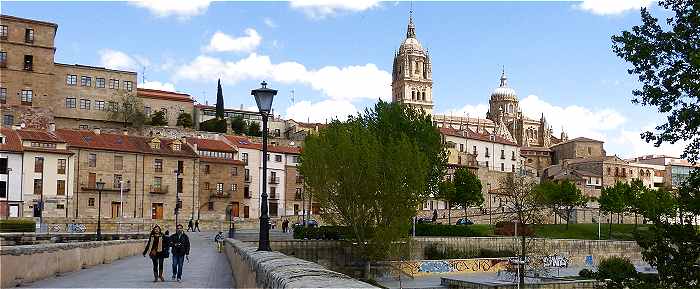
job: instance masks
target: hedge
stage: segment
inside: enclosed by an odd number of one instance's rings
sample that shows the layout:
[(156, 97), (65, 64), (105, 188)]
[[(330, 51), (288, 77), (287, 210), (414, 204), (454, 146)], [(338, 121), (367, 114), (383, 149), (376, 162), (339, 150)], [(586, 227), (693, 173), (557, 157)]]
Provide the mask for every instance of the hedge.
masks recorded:
[(478, 237), (483, 236), (481, 233), (476, 231), (469, 226), (461, 225), (453, 225), (431, 224), (416, 224), (415, 228), (416, 230), (416, 236), (444, 236), (467, 237)]
[(35, 232), (36, 227), (35, 220), (20, 219), (16, 220), (9, 219), (11, 220), (0, 220), (0, 232)]
[(305, 239), (328, 240), (334, 240), (351, 239), (353, 235), (349, 227), (345, 226), (331, 226), (309, 227), (295, 226), (293, 235), (295, 239)]
[(435, 244), (434, 243), (424, 248), (424, 258), (431, 260), (458, 259), (487, 258), (503, 258), (516, 256), (515, 252), (511, 250), (494, 250), (481, 248), (477, 250), (470, 250), (462, 248), (453, 248), (448, 246)]

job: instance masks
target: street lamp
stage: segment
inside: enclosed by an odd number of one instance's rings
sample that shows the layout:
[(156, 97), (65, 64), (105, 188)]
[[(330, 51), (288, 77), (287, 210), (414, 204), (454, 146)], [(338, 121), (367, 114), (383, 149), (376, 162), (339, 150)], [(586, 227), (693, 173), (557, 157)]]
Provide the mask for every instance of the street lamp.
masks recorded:
[(488, 189), (488, 194), (489, 204), (489, 224), (491, 227), (492, 223), (492, 208), (491, 199), (493, 198), (491, 192), (492, 191), (491, 184), (489, 183), (487, 183)]
[(226, 209), (227, 210), (227, 214), (225, 215), (228, 215), (229, 223), (228, 238), (234, 238), (234, 233), (233, 216), (232, 212), (233, 214), (232, 208), (233, 208), (231, 204), (229, 204)]
[(104, 183), (101, 178), (99, 181), (95, 183), (96, 188), (98, 191), (98, 217), (97, 236), (97, 240), (100, 241), (102, 240), (101, 231), (101, 206), (102, 202), (101, 201), (101, 197), (102, 191), (104, 188), (105, 183)]
[(267, 83), (263, 81), (260, 88), (251, 91), (251, 93), (254, 97), (260, 113), (262, 117), (263, 127), (262, 131), (263, 145), (263, 160), (262, 183), (261, 206), (259, 242), (258, 251), (271, 251), (269, 240), (270, 220), (268, 212), (267, 186), (266, 182), (267, 164), (267, 118), (271, 110), (273, 99), (277, 92), (277, 90), (267, 88)]
[[(10, 182), (11, 178), (10, 173), (12, 172), (12, 168), (8, 168), (10, 167), (6, 168), (7, 179), (6, 186), (6, 196), (9, 201), (10, 197), (9, 194), (10, 190)], [(7, 212), (7, 216), (9, 219), (10, 214), (10, 210), (8, 210)]]

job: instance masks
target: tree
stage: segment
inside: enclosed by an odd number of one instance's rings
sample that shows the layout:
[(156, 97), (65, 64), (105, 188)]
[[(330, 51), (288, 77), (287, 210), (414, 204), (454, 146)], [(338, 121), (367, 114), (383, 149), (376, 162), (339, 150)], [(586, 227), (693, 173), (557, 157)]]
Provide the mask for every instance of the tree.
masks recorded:
[(239, 115), (235, 116), (231, 119), (231, 127), (234, 133), (241, 135), (242, 134), (246, 133), (247, 129), (247, 125), (243, 118), (243, 116)]
[(455, 171), (454, 182), (455, 193), (454, 202), (458, 205), (463, 208), (465, 213), (464, 217), (467, 218), (467, 209), (471, 207), (483, 205), (484, 199), (481, 191), (482, 189), (482, 184), (476, 175), (465, 168), (460, 168)]
[(167, 121), (165, 117), (165, 112), (163, 111), (157, 111), (153, 113), (152, 114), (151, 119), (149, 124), (153, 126), (163, 126), (167, 125)]
[(114, 102), (109, 102), (107, 109), (108, 109), (108, 118), (113, 121), (122, 122), (125, 128), (129, 126), (140, 128), (145, 123), (146, 117), (143, 111), (143, 107), (144, 107), (142, 99), (138, 97), (135, 93), (131, 93), (123, 90), (118, 90), (113, 95)]
[(637, 277), (637, 272), (634, 266), (629, 259), (623, 257), (613, 256), (600, 260), (595, 276), (598, 281), (605, 282), (605, 289), (623, 289), (628, 288), (628, 280)]
[(259, 137), (262, 136), (262, 131), (261, 133), (260, 125), (256, 122), (252, 122), (248, 123), (248, 130), (247, 134), (251, 136), (255, 136)]
[[(366, 273), (369, 273), (369, 263), (374, 260), (385, 259), (395, 248), (396, 241), (406, 237), (417, 208), (426, 198), (429, 175), (435, 170), (430, 160), (435, 158), (434, 154), (442, 151), (440, 136), (427, 115), (417, 113), (409, 107), (396, 103), (380, 102), (371, 109), (367, 109), (364, 113), (350, 117), (346, 122), (334, 121), (316, 135), (310, 135), (306, 140), (299, 167), (309, 191), (320, 204), (322, 218), (332, 224), (348, 226), (352, 233), (353, 242), (360, 247), (366, 260)], [(425, 143), (435, 144), (439, 147), (427, 147)], [(428, 134), (426, 130), (432, 130), (435, 134)], [(389, 129), (400, 127), (404, 129)]]
[(203, 131), (222, 133), (226, 133), (227, 129), (227, 123), (225, 119), (224, 119), (213, 118), (208, 120), (201, 123), (200, 124), (200, 130)]
[(215, 115), (217, 119), (224, 119), (224, 99), (220, 80), (219, 78), (217, 85), (217, 93), (216, 110)]
[(542, 199), (543, 202), (547, 204), (556, 212), (562, 208), (566, 213), (567, 224), (566, 229), (569, 229), (570, 220), (575, 208), (586, 204), (589, 199), (581, 193), (580, 189), (571, 181), (565, 180), (566, 181), (556, 182), (546, 181), (537, 186), (536, 190)]
[(452, 208), (456, 198), (456, 195), (454, 182), (448, 179), (449, 180), (443, 180), (439, 185), (438, 194), (435, 196), (439, 199), (441, 199), (447, 203), (448, 215), (448, 224), (451, 224), (451, 208)]
[(192, 118), (190, 113), (186, 113), (182, 112), (184, 113), (179, 114), (176, 125), (179, 126), (186, 128), (191, 128), (192, 126)]
[(689, 142), (681, 157), (697, 161), (700, 157), (700, 85), (697, 81), (700, 76), (700, 39), (700, 4), (694, 0), (664, 0), (657, 3), (668, 11), (668, 17), (661, 24), (646, 8), (642, 8), (641, 13), (642, 24), (633, 26), (631, 31), (624, 31), (619, 35), (612, 36), (614, 53), (631, 64), (633, 68), (628, 70), (629, 74), (637, 75), (642, 87), (633, 91), (633, 102), (647, 106), (656, 106), (659, 112), (668, 117), (666, 123), (656, 126), (656, 132), (646, 132), (641, 135), (648, 142), (653, 142), (657, 146), (664, 142), (674, 143), (680, 140)]
[(608, 238), (611, 238), (612, 230), (612, 214), (621, 214), (626, 211), (627, 207), (625, 200), (626, 191), (630, 189), (628, 184), (619, 181), (612, 187), (606, 187), (601, 190), (601, 195), (599, 199), (599, 210), (606, 213), (610, 214), (609, 225), (609, 231)]
[[(528, 177), (519, 175), (510, 174), (500, 180), (500, 194), (504, 202), (504, 221), (511, 222), (517, 222), (520, 227), (531, 226), (541, 224), (544, 218), (544, 212), (547, 207), (536, 190), (534, 181)], [(524, 272), (526, 260), (532, 259), (528, 257), (527, 239), (529, 237), (524, 234), (520, 234), (520, 251), (518, 257), (521, 268), (520, 272)], [(525, 284), (524, 273), (518, 276), (518, 281), (522, 288)]]

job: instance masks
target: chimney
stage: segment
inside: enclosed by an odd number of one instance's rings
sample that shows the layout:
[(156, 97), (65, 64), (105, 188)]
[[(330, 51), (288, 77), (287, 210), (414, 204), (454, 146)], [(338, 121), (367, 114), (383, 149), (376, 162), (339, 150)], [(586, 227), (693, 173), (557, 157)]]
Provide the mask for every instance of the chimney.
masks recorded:
[(128, 136), (128, 129), (124, 129), (123, 128), (122, 133), (124, 136)]
[(102, 132), (101, 131), (99, 127), (95, 127), (93, 130), (94, 133), (98, 135)]
[(198, 147), (197, 143), (194, 143), (193, 145), (193, 149), (196, 153), (198, 151)]
[(49, 122), (49, 132), (55, 132), (56, 128), (56, 127), (55, 123), (51, 122), (50, 124)]

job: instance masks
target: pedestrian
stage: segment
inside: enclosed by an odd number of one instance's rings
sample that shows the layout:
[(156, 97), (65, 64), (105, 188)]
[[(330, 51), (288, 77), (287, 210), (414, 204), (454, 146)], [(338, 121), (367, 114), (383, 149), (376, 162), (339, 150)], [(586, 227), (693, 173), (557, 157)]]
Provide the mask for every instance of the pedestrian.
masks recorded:
[(217, 249), (219, 253), (221, 253), (223, 249), (224, 244), (223, 243), (225, 238), (224, 237), (222, 231), (219, 231), (217, 235), (215, 236), (214, 241), (215, 241), (217, 245)]
[(283, 222), (283, 231), (284, 233), (288, 233), (289, 231), (289, 220), (287, 219), (286, 218)]
[(195, 229), (199, 232), (201, 232), (201, 230), (199, 228), (199, 221), (198, 218), (195, 222), (195, 226), (193, 230), (192, 230), (194, 233)]
[(438, 217), (438, 215), (437, 210), (435, 210), (433, 211), (432, 222), (435, 223), (437, 221)]
[(188, 232), (192, 230), (193, 231), (194, 231), (193, 226), (193, 221), (191, 218), (188, 223), (188, 228), (187, 230)]
[(174, 281), (177, 277), (177, 281), (180, 282), (182, 277), (182, 272), (185, 258), (189, 261), (190, 244), (188, 236), (183, 232), (183, 226), (179, 223), (176, 228), (176, 233), (172, 235), (169, 239), (173, 257), (172, 262), (172, 269), (173, 274), (172, 278)]
[(160, 226), (156, 225), (152, 230), (149, 236), (149, 239), (143, 252), (144, 258), (148, 254), (152, 261), (153, 267), (154, 282), (158, 282), (158, 280), (164, 281), (163, 275), (163, 264), (167, 254), (168, 243), (165, 237), (161, 232)]

